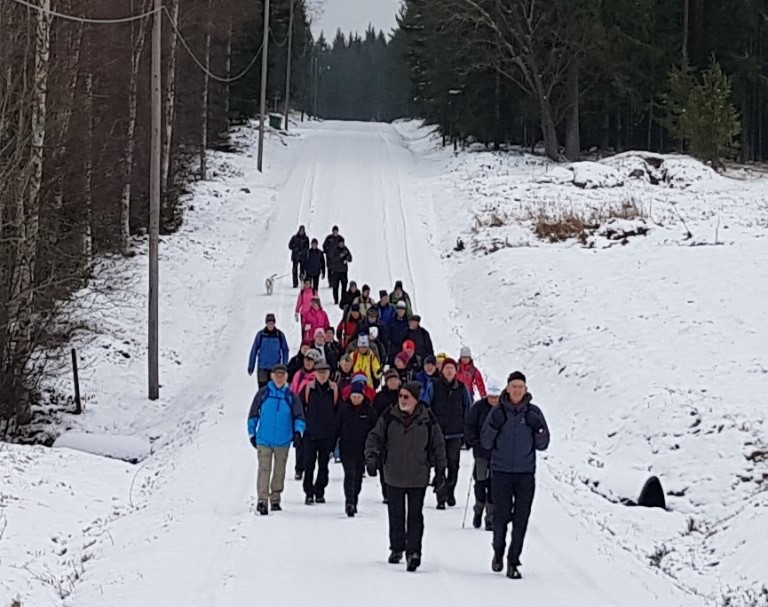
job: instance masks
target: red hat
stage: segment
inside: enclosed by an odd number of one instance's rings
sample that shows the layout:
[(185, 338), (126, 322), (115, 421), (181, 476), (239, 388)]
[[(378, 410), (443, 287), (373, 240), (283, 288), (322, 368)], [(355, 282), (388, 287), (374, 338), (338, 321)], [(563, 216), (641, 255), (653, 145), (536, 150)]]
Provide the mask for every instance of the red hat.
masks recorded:
[(408, 339), (403, 342), (403, 350), (415, 350), (416, 346), (413, 340)]
[(396, 355), (396, 359), (397, 359), (406, 364), (408, 363), (411, 357), (408, 353), (403, 351), (404, 352), (401, 352)]
[(443, 361), (442, 366), (442, 370), (443, 368), (444, 370), (447, 365), (452, 365), (456, 369), (458, 369), (458, 365), (456, 361), (452, 358), (447, 358)]

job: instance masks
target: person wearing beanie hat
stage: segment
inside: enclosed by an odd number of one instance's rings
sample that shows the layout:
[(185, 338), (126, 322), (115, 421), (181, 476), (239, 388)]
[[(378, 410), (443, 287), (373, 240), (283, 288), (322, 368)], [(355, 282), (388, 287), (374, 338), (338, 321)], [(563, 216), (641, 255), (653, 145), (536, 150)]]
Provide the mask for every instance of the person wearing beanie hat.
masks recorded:
[(548, 449), (550, 433), (541, 409), (533, 403), (523, 373), (516, 371), (509, 375), (506, 390), (501, 394), (499, 403), (487, 416), (481, 429), (480, 446), (490, 452), (492, 496), (494, 507), (492, 571), (498, 572), (502, 571), (508, 523), (512, 521), (512, 536), (508, 554), (507, 576), (516, 579), (520, 577), (520, 560), (535, 491), (536, 452)]
[(389, 525), (389, 564), (401, 563), (405, 552), (407, 570), (413, 572), (421, 565), (424, 527), (423, 506), (432, 466), (435, 470), (436, 482), (439, 486), (445, 477), (446, 457), (445, 442), (439, 425), (426, 404), (418, 399), (422, 386), (417, 382), (410, 382), (399, 389), (397, 405), (392, 406), (382, 414), (366, 440), (365, 451), (366, 470), (370, 476), (375, 476), (386, 452), (386, 458), (383, 465), (385, 475)]
[(437, 492), (437, 506), (438, 510), (444, 510), (447, 505), (452, 507), (456, 505), (455, 489), (457, 483), (460, 466), (460, 457), (464, 434), (464, 423), (472, 404), (472, 399), (464, 384), (457, 379), (457, 362), (447, 357), (443, 363), (440, 375), (435, 381), (429, 383), (424, 389), (423, 400), (429, 404), (438, 421), (445, 438), (447, 462), (447, 479), (441, 491)]
[[(304, 470), (303, 487), (305, 494), (305, 504), (325, 503), (325, 490), (328, 484), (329, 474), (328, 467), (330, 456), (336, 446), (336, 412), (340, 398), (338, 387), (330, 381), (330, 366), (322, 360), (315, 365), (314, 378), (303, 386), (298, 392), (305, 409), (306, 429), (303, 440), (304, 460)], [(317, 476), (315, 479), (315, 468), (317, 464)]]
[(369, 310), (375, 306), (375, 303), (370, 295), (370, 287), (366, 284), (364, 284), (360, 293), (353, 301), (353, 305), (358, 304), (361, 315), (365, 318), (367, 315)]
[(304, 276), (310, 280), (311, 284), (316, 292), (319, 288), (320, 276), (325, 277), (326, 273), (326, 261), (324, 252), (319, 248), (317, 239), (312, 239), (310, 248), (304, 254), (301, 260), (301, 271)]
[(389, 293), (385, 290), (379, 290), (379, 301), (375, 306), (378, 312), (380, 321), (385, 331), (384, 336), (388, 337), (388, 331), (396, 315), (396, 308), (391, 303)]
[(311, 347), (307, 351), (303, 358), (303, 364), (301, 369), (296, 373), (291, 381), (291, 388), (295, 393), (300, 395), (307, 384), (315, 379), (315, 365), (321, 361), (322, 357), (319, 351)]
[(351, 385), (353, 376), (354, 375), (352, 357), (348, 354), (344, 354), (339, 360), (338, 368), (336, 372), (333, 376), (333, 380), (337, 385), (342, 394), (344, 394), (346, 389)]
[(335, 340), (335, 332), (333, 327), (328, 327), (325, 331), (325, 340), (324, 349), (325, 359), (331, 367), (332, 374), (338, 370), (339, 361), (344, 352), (339, 342)]
[(304, 326), (304, 318), (311, 308), (312, 301), (315, 296), (317, 296), (317, 290), (312, 285), (311, 278), (305, 277), (303, 281), (303, 286), (298, 295), (294, 313), (294, 318), (296, 322), (302, 322), (302, 326)]
[(357, 512), (358, 500), (361, 489), (365, 462), (364, 453), (366, 438), (375, 425), (377, 417), (374, 407), (366, 394), (367, 385), (364, 379), (352, 382), (349, 396), (340, 404), (338, 413), (336, 417), (336, 436), (338, 440), (340, 458), (344, 472), (345, 513), (350, 517), (354, 517)]
[(390, 303), (396, 307), (401, 300), (406, 303), (406, 315), (410, 316), (413, 312), (412, 300), (410, 296), (403, 288), (403, 284), (401, 280), (397, 280), (393, 290), (390, 294)]
[[(344, 238), (339, 235), (335, 240), (335, 244), (327, 238), (324, 244), (324, 249), (326, 256), (330, 285), (332, 290), (335, 305), (339, 303), (339, 289), (340, 287), (342, 296), (347, 289), (348, 277), (348, 268), (353, 259), (350, 251), (347, 247)], [(325, 249), (327, 243), (329, 248)]]
[(427, 355), (434, 355), (434, 350), (430, 334), (427, 330), (420, 325), (420, 318), (417, 314), (409, 318), (409, 329), (406, 336), (406, 340), (411, 340), (415, 346), (415, 357), (421, 362)]
[(377, 352), (371, 349), (368, 335), (360, 334), (357, 340), (357, 349), (352, 354), (353, 366), (353, 370), (357, 373), (365, 375), (367, 380), (367, 384), (371, 389), (375, 390), (379, 383), (383, 369)]
[(458, 378), (467, 388), (471, 396), (474, 396), (476, 388), (480, 398), (485, 398), (487, 393), (482, 373), (476, 366), (472, 358), (471, 349), (465, 346), (461, 348), (458, 369)]
[(432, 355), (427, 355), (423, 361), (423, 368), (415, 377), (416, 381), (419, 381), (426, 388), (427, 384), (435, 380), (439, 377), (439, 370), (437, 366), (437, 362), (436, 357)]
[(474, 506), (473, 527), (477, 529), (482, 526), (482, 517), (485, 512), (485, 530), (493, 531), (494, 519), (494, 511), (490, 463), (491, 453), (480, 445), (480, 437), (485, 419), (498, 404), (504, 387), (495, 380), (489, 381), (488, 394), (473, 404), (465, 422), (465, 439), (467, 443), (473, 450), (474, 462), (473, 473), (475, 502)]
[(337, 328), (337, 337), (343, 349), (347, 349), (349, 345), (356, 337), (364, 320), (360, 313), (358, 305), (351, 305), (348, 312), (344, 314)]
[[(375, 396), (373, 400), (373, 405), (376, 412), (377, 418), (382, 416), (388, 410), (393, 406), (397, 404), (401, 381), (398, 372), (394, 369), (389, 369), (384, 376), (384, 384), (381, 390)], [(387, 504), (387, 499), (386, 476), (383, 467), (383, 461), (378, 461), (378, 471), (380, 480), (383, 503)]]
[(349, 282), (349, 288), (341, 294), (341, 298), (339, 304), (339, 308), (343, 311), (344, 315), (347, 315), (353, 302), (361, 293), (358, 287), (357, 282), (353, 280)]
[(411, 357), (407, 352), (402, 351), (395, 356), (395, 369), (403, 385), (413, 380), (413, 370), (408, 367)]
[(308, 341), (303, 341), (297, 354), (290, 359), (287, 365), (288, 371), (288, 380), (290, 384), (297, 373), (303, 366), (303, 361), (306, 354), (312, 346), (312, 343)]
[(448, 354), (444, 352), (441, 352), (436, 355), (436, 362), (438, 370), (439, 371), (441, 371), (443, 363), (448, 356)]
[(303, 335), (303, 339), (308, 339), (313, 340), (318, 329), (322, 329), (324, 334), (325, 329), (331, 326), (327, 312), (323, 308), (319, 296), (315, 295), (311, 301), (311, 305), (302, 318), (302, 326), (304, 331)]
[(248, 375), (252, 376), (255, 369), (257, 372), (257, 381), (259, 388), (263, 388), (270, 380), (270, 373), (272, 368), (279, 364), (286, 364), (290, 358), (290, 353), (287, 341), (283, 332), (276, 328), (276, 316), (272, 313), (268, 313), (265, 318), (265, 327), (256, 334), (249, 356), (248, 367)]
[(298, 288), (299, 284), (299, 271), (301, 262), (306, 256), (310, 246), (310, 242), (305, 230), (305, 225), (300, 225), (296, 234), (291, 237), (288, 246), (291, 252), (292, 270), (293, 288)]

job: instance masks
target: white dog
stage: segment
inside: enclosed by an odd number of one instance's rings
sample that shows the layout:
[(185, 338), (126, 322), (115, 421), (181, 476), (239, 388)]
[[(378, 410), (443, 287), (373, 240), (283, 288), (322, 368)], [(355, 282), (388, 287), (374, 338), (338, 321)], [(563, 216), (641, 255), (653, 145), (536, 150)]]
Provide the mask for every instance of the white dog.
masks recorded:
[(267, 293), (267, 294), (271, 296), (273, 294), (274, 286), (277, 276), (277, 274), (274, 274), (265, 279), (265, 285)]

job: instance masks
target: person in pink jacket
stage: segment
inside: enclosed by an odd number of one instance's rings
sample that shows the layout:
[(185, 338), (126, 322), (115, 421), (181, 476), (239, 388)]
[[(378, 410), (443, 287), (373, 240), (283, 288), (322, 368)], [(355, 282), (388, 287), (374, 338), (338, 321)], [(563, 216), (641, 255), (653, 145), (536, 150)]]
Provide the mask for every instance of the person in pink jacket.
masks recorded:
[(311, 349), (304, 355), (303, 368), (295, 374), (291, 384), (291, 389), (296, 395), (301, 394), (307, 384), (315, 379), (315, 373), (314, 369), (315, 365), (321, 358), (320, 354), (316, 349)]
[(302, 288), (298, 295), (295, 310), (295, 319), (297, 322), (301, 319), (302, 325), (306, 324), (304, 320), (306, 313), (310, 310), (313, 298), (319, 295), (313, 287), (312, 289), (311, 279), (305, 277)]
[(487, 393), (482, 374), (479, 369), (475, 366), (470, 348), (465, 346), (461, 348), (458, 368), (456, 378), (466, 386), (473, 401), (475, 397), (475, 387), (481, 398), (485, 398)]
[(324, 330), (330, 326), (328, 315), (322, 308), (319, 296), (316, 295), (312, 298), (310, 307), (302, 318), (303, 336), (303, 340), (307, 340), (314, 341), (314, 337), (315, 331), (319, 328)]

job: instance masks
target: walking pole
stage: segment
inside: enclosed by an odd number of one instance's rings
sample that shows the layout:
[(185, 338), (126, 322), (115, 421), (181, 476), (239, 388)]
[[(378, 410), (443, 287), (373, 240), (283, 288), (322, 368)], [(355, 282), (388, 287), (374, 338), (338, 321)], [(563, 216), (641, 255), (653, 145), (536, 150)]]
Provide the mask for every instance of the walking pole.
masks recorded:
[(468, 486), (468, 490), (463, 520), (462, 525), (462, 529), (465, 529), (466, 524), (466, 520), (468, 512), (468, 507), (471, 493), (474, 482), (474, 477), (470, 477), (470, 482)]

